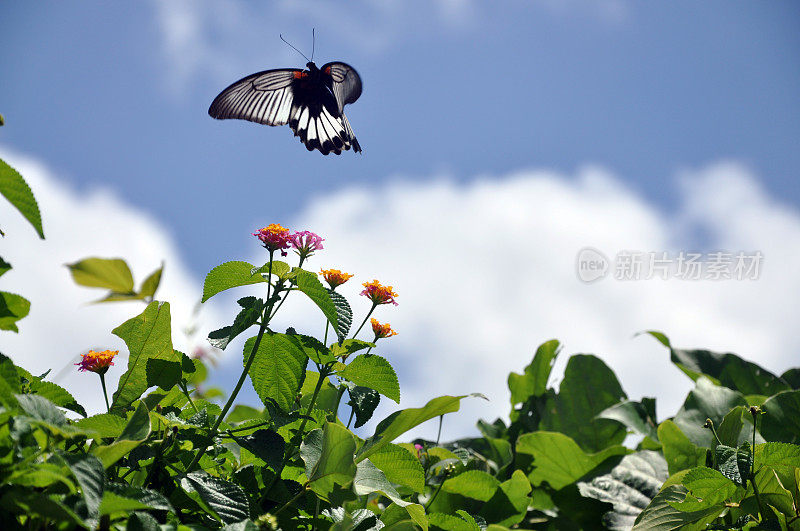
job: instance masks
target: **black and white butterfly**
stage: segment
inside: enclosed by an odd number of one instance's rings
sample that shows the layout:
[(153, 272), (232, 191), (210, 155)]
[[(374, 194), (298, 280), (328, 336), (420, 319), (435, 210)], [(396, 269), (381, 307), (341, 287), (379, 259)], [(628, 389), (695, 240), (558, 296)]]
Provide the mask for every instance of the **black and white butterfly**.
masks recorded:
[(275, 69), (252, 74), (232, 84), (215, 98), (208, 111), (210, 116), (217, 119), (241, 119), (272, 126), (289, 124), (295, 135), (299, 137), (309, 151), (316, 149), (326, 156), (332, 152), (338, 155), (352, 147), (354, 152), (361, 152), (361, 148), (344, 113), (344, 106), (356, 101), (361, 96), (362, 86), (360, 77), (354, 68), (342, 62), (330, 62), (319, 68), (310, 60), (306, 65), (306, 69)]

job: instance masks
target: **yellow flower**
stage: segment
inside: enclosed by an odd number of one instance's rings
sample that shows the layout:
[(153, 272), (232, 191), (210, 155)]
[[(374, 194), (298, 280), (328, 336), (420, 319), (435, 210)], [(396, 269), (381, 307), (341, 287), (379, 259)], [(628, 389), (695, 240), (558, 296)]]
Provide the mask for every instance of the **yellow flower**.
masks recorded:
[(113, 358), (117, 355), (119, 351), (106, 350), (101, 352), (90, 350), (87, 354), (82, 354), (82, 358), (81, 362), (74, 364), (79, 366), (79, 371), (90, 371), (100, 374), (104, 374), (113, 363)]

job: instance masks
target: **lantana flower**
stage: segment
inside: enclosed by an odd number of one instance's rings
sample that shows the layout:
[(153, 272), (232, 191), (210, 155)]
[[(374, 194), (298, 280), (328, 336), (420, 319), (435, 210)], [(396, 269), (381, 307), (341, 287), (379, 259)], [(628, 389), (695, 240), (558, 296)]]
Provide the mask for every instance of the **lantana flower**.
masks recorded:
[(325, 240), (318, 235), (310, 231), (298, 231), (290, 236), (291, 245), (295, 249), (302, 260), (314, 253), (315, 251), (323, 249), (322, 242)]
[(375, 306), (383, 304), (392, 304), (396, 306), (399, 304), (393, 299), (399, 295), (393, 291), (392, 286), (382, 286), (378, 280), (373, 280), (373, 281), (363, 283), (364, 289), (360, 294), (369, 298)]
[(387, 338), (398, 334), (392, 329), (389, 323), (381, 324), (376, 318), (371, 318), (370, 320), (373, 331), (375, 335), (375, 340), (383, 338)]
[(82, 354), (82, 360), (78, 363), (74, 364), (79, 366), (78, 371), (88, 371), (100, 374), (105, 374), (110, 366), (114, 365), (113, 359), (118, 353), (118, 351), (105, 350), (99, 353), (91, 349), (88, 353)]
[(325, 280), (329, 285), (332, 290), (348, 281), (354, 275), (347, 273), (345, 273), (337, 269), (322, 269), (320, 272)]
[(257, 237), (268, 251), (273, 252), (280, 249), (282, 257), (287, 255), (286, 249), (290, 248), (292, 235), (288, 229), (278, 224), (273, 223), (254, 232), (253, 235)]

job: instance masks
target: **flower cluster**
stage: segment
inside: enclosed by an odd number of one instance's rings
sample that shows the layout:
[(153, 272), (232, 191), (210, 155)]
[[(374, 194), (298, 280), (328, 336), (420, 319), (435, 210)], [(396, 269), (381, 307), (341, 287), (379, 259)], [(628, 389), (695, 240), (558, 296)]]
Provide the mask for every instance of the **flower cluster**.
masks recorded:
[(82, 354), (82, 360), (78, 363), (74, 364), (79, 366), (78, 371), (89, 371), (101, 374), (105, 374), (110, 366), (114, 365), (113, 359), (118, 353), (118, 351), (105, 350), (99, 353), (91, 349), (88, 353)]
[(348, 281), (354, 275), (347, 273), (345, 273), (337, 269), (322, 269), (320, 272), (325, 280), (329, 285), (332, 290)]
[(282, 256), (286, 256), (286, 249), (290, 247), (292, 236), (288, 229), (278, 224), (273, 223), (266, 227), (264, 227), (253, 233), (262, 243), (268, 251), (273, 252), (277, 250), (281, 251)]
[(399, 304), (393, 299), (399, 295), (393, 291), (392, 286), (382, 286), (378, 280), (373, 280), (373, 281), (363, 283), (364, 289), (360, 294), (369, 298), (372, 302), (374, 306), (391, 303), (396, 306)]
[(320, 236), (310, 231), (298, 231), (290, 236), (291, 244), (297, 252), (301, 259), (302, 260), (314, 253), (315, 251), (323, 249), (322, 241), (325, 241)]
[(397, 335), (397, 332), (392, 329), (390, 323), (381, 324), (376, 318), (371, 318), (370, 320), (375, 337), (375, 342), (378, 339), (391, 337), (392, 336)]

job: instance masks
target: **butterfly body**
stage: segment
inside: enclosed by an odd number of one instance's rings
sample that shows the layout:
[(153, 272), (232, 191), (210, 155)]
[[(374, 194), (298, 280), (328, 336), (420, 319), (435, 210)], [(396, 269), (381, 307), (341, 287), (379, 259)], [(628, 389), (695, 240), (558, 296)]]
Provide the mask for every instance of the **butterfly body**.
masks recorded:
[(309, 151), (316, 149), (325, 155), (351, 149), (355, 152), (361, 152), (361, 148), (344, 113), (344, 106), (357, 100), (362, 90), (361, 80), (356, 70), (344, 63), (336, 62), (328, 63), (319, 68), (312, 62), (308, 62), (305, 69), (275, 69), (252, 74), (232, 84), (218, 95), (209, 108), (209, 115), (218, 119), (241, 119), (272, 126), (288, 125)]

